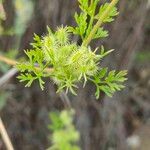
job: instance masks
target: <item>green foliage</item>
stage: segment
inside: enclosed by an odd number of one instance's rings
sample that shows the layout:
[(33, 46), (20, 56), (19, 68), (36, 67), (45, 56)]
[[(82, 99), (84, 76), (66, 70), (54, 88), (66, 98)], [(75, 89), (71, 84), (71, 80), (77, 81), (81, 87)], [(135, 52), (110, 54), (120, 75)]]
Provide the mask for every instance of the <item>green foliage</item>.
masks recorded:
[[(89, 34), (93, 28), (96, 20), (98, 20), (102, 15), (109, 5), (109, 3), (106, 3), (99, 8), (99, 11), (96, 15), (96, 10), (98, 6), (98, 2), (101, 0), (91, 0), (90, 2), (87, 0), (78, 0), (79, 2), (79, 6), (82, 11), (80, 14), (76, 13), (75, 14), (75, 20), (77, 24), (77, 27), (70, 27), (70, 31), (74, 33), (75, 34), (80, 35), (82, 39), (83, 40), (88, 37)], [(113, 21), (115, 16), (119, 15), (116, 7), (113, 7), (106, 18), (103, 21), (103, 23), (109, 23)], [(106, 29), (105, 31), (103, 27), (100, 27), (97, 31), (94, 37), (92, 38), (95, 39), (100, 38), (104, 38), (108, 36), (108, 32)]]
[(52, 132), (52, 136), (51, 134), (50, 139), (52, 142), (52, 146), (47, 150), (80, 150), (76, 143), (78, 142), (79, 138), (79, 133), (75, 128), (73, 124), (73, 118), (74, 112), (72, 111), (67, 111), (65, 110), (60, 113), (58, 113), (54, 112), (50, 113), (50, 117), (51, 123), (49, 126), (49, 128)]
[[(104, 23), (109, 22), (110, 22), (114, 21), (114, 17), (118, 15), (119, 14), (116, 7), (113, 7), (111, 11), (110, 11), (108, 16), (103, 20)], [(100, 7), (99, 12), (95, 17), (97, 19), (99, 19), (105, 10), (106, 10), (110, 3), (106, 3)]]
[(100, 91), (102, 91), (107, 95), (111, 97), (114, 93), (115, 92), (120, 90), (125, 87), (122, 84), (122, 82), (126, 81), (126, 80), (125, 76), (127, 75), (127, 71), (120, 71), (118, 74), (115, 70), (111, 71), (108, 74), (108, 68), (102, 68), (94, 77), (94, 78), (90, 80), (96, 85), (96, 91), (95, 95), (97, 99), (98, 99), (100, 95)]
[[(95, 94), (98, 99), (100, 91), (104, 91), (108, 96), (112, 96), (114, 92), (123, 88), (122, 84), (125, 80), (125, 77), (126, 73), (120, 72), (112, 72), (108, 73), (108, 76), (104, 78), (105, 84), (101, 83), (101, 78), (97, 75), (103, 70), (99, 66), (101, 60), (111, 52), (114, 50), (105, 51), (103, 45), (100, 50), (98, 47), (94, 50), (89, 46), (84, 46), (82, 43), (81, 46), (74, 42), (70, 39), (71, 29), (75, 35), (78, 31), (83, 39), (87, 37), (93, 27), (94, 20), (97, 20), (103, 13), (108, 7), (108, 3), (101, 6), (99, 13), (95, 16), (95, 11), (99, 1), (98, 0), (94, 0), (89, 4), (87, 0), (79, 0), (81, 10), (83, 10), (79, 16), (76, 12), (75, 17), (78, 27), (75, 28), (71, 27), (65, 27), (61, 26), (54, 32), (48, 27), (48, 32), (45, 36), (41, 37), (35, 34), (34, 37), (34, 42), (30, 44), (34, 47), (30, 50), (25, 51), (29, 61), (25, 63), (18, 63), (17, 67), (21, 73), (18, 78), (19, 78), (21, 82), (27, 81), (26, 87), (30, 87), (34, 80), (38, 80), (40, 86), (43, 91), (44, 87), (44, 83), (43, 78), (46, 77), (51, 78), (58, 86), (57, 93), (65, 89), (67, 93), (69, 91), (76, 95), (76, 91), (78, 83), (82, 82), (84, 87), (88, 80), (93, 81), (97, 88), (96, 94)], [(113, 21), (114, 16), (118, 15), (117, 10), (114, 6), (111, 12), (110, 11), (105, 20), (104, 18), (104, 23)], [(93, 37), (93, 39), (101, 37), (106, 37), (108, 33), (101, 26)], [(87, 21), (87, 17), (91, 17), (89, 23)], [(98, 79), (99, 78), (99, 82), (96, 82)], [(122, 77), (124, 80), (120, 80)], [(112, 78), (112, 80), (109, 79)]]
[[(18, 76), (18, 79), (20, 79), (20, 82), (27, 81), (26, 87), (30, 87), (33, 81), (37, 79), (39, 82), (39, 84), (42, 90), (44, 89), (44, 85), (43, 87), (44, 81), (43, 82), (42, 77), (45, 77), (46, 74), (45, 74), (44, 70), (46, 66), (43, 62), (44, 60), (44, 53), (40, 50), (37, 48), (35, 50), (25, 51), (25, 52), (29, 59), (29, 62), (27, 63), (22, 63), (17, 65), (17, 68), (21, 71), (19, 72), (23, 72), (22, 74)], [(36, 65), (40, 68), (35, 67)], [(25, 72), (28, 71), (28, 73)], [(35, 47), (38, 45), (34, 46)]]

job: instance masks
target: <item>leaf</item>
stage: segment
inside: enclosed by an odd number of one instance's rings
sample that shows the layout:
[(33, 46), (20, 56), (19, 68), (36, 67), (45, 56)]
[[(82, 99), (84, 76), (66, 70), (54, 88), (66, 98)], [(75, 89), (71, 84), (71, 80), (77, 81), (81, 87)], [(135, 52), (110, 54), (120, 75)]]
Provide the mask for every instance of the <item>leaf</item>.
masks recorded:
[(45, 83), (41, 78), (40, 76), (38, 79), (39, 81), (40, 87), (43, 91), (44, 89), (44, 85)]
[(101, 29), (100, 27), (94, 37), (94, 39), (100, 38), (104, 38), (108, 36), (108, 31), (104, 30), (101, 26)]
[(27, 81), (27, 85), (26, 83), (25, 87), (30, 87), (35, 79), (37, 78), (35, 76), (34, 78), (31, 74), (27, 73), (26, 74), (22, 74), (17, 77), (20, 81), (20, 82), (24, 82)]
[(95, 95), (97, 100), (100, 96), (100, 90), (99, 86), (96, 86), (96, 90)]
[(125, 76), (127, 75), (127, 71), (125, 70), (126, 71), (121, 71), (117, 73), (115, 70), (109, 72), (107, 76), (107, 73), (108, 69), (106, 68), (102, 68), (94, 77), (91, 81), (94, 82), (95, 86), (96, 86), (96, 90), (95, 94), (97, 99), (98, 99), (100, 94), (99, 95), (100, 91), (102, 91), (107, 95), (111, 97), (112, 97), (113, 94), (117, 91), (119, 91), (125, 87), (126, 86), (122, 85), (125, 80), (127, 80), (127, 78)]
[(102, 68), (98, 74), (99, 79), (103, 78), (106, 74), (108, 70), (108, 68)]
[(88, 5), (88, 1), (86, 0), (78, 0), (80, 4), (79, 6), (82, 11), (87, 11), (89, 6)]
[(100, 51), (101, 58), (105, 57), (106, 56), (112, 52), (114, 51), (114, 49), (106, 51), (105, 50), (103, 46), (101, 46), (101, 53)]
[[(106, 23), (109, 22), (107, 23), (114, 21), (114, 17), (118, 15), (119, 14), (116, 7), (113, 7), (111, 11), (110, 11), (108, 16), (102, 21), (105, 23)], [(101, 16), (107, 8), (107, 6), (108, 8), (110, 3), (105, 3), (105, 4), (101, 6), (99, 12), (95, 17), (97, 19), (101, 18)]]
[(112, 88), (110, 88), (106, 85), (101, 85), (103, 86), (99, 86), (100, 90), (102, 90), (107, 96), (112, 97), (113, 91), (110, 89)]
[(86, 13), (82, 13), (78, 15), (79, 14), (75, 13), (75, 17), (74, 15), (77, 25), (79, 26), (73, 29), (75, 30), (72, 30), (74, 34), (78, 34), (83, 38), (86, 31), (87, 25), (87, 20), (86, 22), (87, 18), (87, 14)]
[(37, 49), (41, 49), (42, 45), (41, 39), (38, 35), (34, 33), (34, 39), (33, 37), (34, 42), (29, 45), (33, 46), (33, 48)]

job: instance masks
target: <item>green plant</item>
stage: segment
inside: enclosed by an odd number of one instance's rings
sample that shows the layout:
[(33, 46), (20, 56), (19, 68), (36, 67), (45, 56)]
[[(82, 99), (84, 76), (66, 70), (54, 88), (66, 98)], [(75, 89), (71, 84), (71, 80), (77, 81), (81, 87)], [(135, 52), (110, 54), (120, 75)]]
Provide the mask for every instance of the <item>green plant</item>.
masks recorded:
[(73, 120), (74, 112), (71, 110), (65, 110), (59, 113), (57, 112), (54, 112), (50, 113), (50, 118), (51, 122), (49, 126), (48, 127), (52, 132), (52, 136), (51, 134), (50, 138), (52, 142), (52, 146), (47, 150), (80, 150), (80, 148), (75, 144), (78, 142), (79, 138), (79, 133), (75, 128), (73, 124)]
[[(118, 14), (117, 8), (115, 6), (119, 0), (113, 0), (109, 3), (104, 3), (106, 4), (100, 6), (98, 13), (95, 12), (98, 7), (99, 0), (91, 0), (90, 2), (86, 0), (78, 0), (81, 10), (80, 14), (75, 13), (75, 20), (77, 24), (77, 27), (58, 27), (54, 33), (48, 26), (48, 32), (45, 36), (41, 37), (35, 34), (33, 43), (31, 43), (33, 49), (29, 50), (26, 50), (25, 53), (28, 59), (25, 63), (21, 62), (17, 63), (17, 68), (21, 73), (18, 77), (21, 82), (27, 82), (26, 86), (30, 87), (34, 80), (38, 80), (40, 86), (43, 91), (44, 87), (44, 78), (51, 78), (58, 86), (57, 93), (65, 89), (67, 93), (69, 91), (76, 95), (76, 88), (78, 88), (78, 83), (82, 82), (84, 87), (88, 81), (92, 81), (96, 87), (96, 91), (95, 94), (97, 99), (99, 98), (101, 90), (102, 91), (109, 96), (113, 95), (115, 91), (121, 90), (124, 86), (122, 85), (126, 78), (127, 71), (122, 71), (118, 72), (116, 71), (112, 71), (108, 72), (107, 68), (100, 68), (100, 61), (106, 56), (114, 50), (104, 50), (104, 47), (93, 49), (89, 45), (92, 40), (108, 36), (108, 31), (104, 30), (102, 25), (113, 21), (115, 16)], [(78, 45), (76, 42), (71, 40), (71, 34), (79, 35), (82, 40), (82, 44)]]
[[(127, 71), (108, 71), (108, 68), (102, 68), (100, 65), (101, 60), (114, 50), (107, 50), (102, 46), (99, 48), (93, 48), (89, 45), (92, 40), (96, 40), (100, 38), (104, 38), (108, 36), (108, 31), (104, 29), (104, 24), (112, 22), (114, 19), (114, 17), (118, 15), (116, 5), (119, 0), (113, 0), (109, 3), (105, 3), (99, 7), (99, 0), (78, 0), (81, 13), (75, 13), (75, 19), (77, 26), (75, 27), (65, 26), (67, 27), (62, 26), (58, 27), (56, 31), (52, 31), (49, 27), (47, 27), (48, 33), (44, 36), (40, 37), (35, 34), (33, 43), (31, 43), (32, 49), (24, 51), (28, 59), (24, 62), (20, 61), (18, 62), (11, 60), (0, 55), (0, 60), (1, 60), (10, 65), (16, 65), (17, 69), (21, 72), (18, 78), (21, 82), (27, 82), (26, 86), (29, 87), (32, 85), (33, 81), (38, 80), (40, 86), (43, 91), (44, 87), (44, 78), (50, 78), (57, 84), (58, 88), (57, 93), (65, 89), (67, 93), (69, 91), (76, 95), (76, 90), (78, 87), (78, 83), (82, 83), (84, 88), (88, 80), (95, 85), (96, 89), (95, 95), (98, 100), (100, 96), (101, 91), (105, 93), (106, 95), (111, 96), (116, 92), (124, 88), (123, 83), (126, 79)], [(72, 111), (64, 111), (59, 114), (52, 113), (50, 116), (52, 123), (49, 127), (53, 132), (51, 137), (52, 141), (52, 145), (48, 150), (77, 150), (81, 149), (75, 143), (79, 140), (79, 133), (76, 131), (74, 125), (73, 127)], [(71, 39), (72, 34), (80, 37), (82, 40), (81, 46)], [(95, 10), (99, 10), (98, 12)]]
[[(79, 6), (82, 11), (80, 14), (75, 13), (75, 20), (78, 26), (76, 27), (72, 27), (70, 28), (73, 33), (81, 36), (82, 40), (83, 40), (88, 37), (92, 30), (94, 26), (95, 21), (99, 20), (99, 18), (101, 18), (105, 11), (109, 6), (110, 3), (106, 3), (99, 8), (99, 11), (96, 15), (96, 9), (98, 4), (100, 0), (94, 0), (89, 2), (88, 0), (78, 0), (80, 4), (80, 6)], [(107, 15), (102, 21), (104, 23), (111, 22), (115, 19), (113, 18), (118, 15), (117, 7), (113, 6), (110, 11)], [(108, 31), (104, 30), (104, 28), (103, 27), (99, 27), (96, 32), (93, 36), (92, 39), (103, 38), (108, 36)]]

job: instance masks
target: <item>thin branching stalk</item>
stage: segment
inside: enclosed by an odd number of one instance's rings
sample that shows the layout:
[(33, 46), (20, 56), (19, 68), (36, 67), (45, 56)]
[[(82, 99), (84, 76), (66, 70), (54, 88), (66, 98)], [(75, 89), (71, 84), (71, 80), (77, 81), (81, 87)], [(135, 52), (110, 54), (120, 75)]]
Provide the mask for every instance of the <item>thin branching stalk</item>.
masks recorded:
[[(10, 59), (4, 56), (0, 55), (0, 60), (1, 62), (5, 62), (7, 64), (12, 66), (16, 66), (19, 62), (16, 61), (12, 59)], [(53, 68), (45, 68), (45, 72), (49, 72), (48, 73), (53, 71)], [(39, 67), (34, 67), (37, 69), (39, 69)]]
[(9, 65), (14, 66), (17, 64), (17, 61), (10, 59), (1, 55), (0, 56), (0, 61), (4, 62)]
[(14, 150), (12, 143), (9, 137), (4, 125), (1, 118), (0, 119), (0, 132), (3, 140), (6, 146), (7, 150)]
[(65, 92), (63, 91), (59, 94), (60, 96), (60, 97), (64, 104), (66, 109), (71, 110), (72, 109), (71, 102), (69, 98)]
[(0, 78), (0, 90), (3, 85), (4, 84), (18, 72), (16, 68), (13, 68), (11, 69), (5, 74)]
[(90, 43), (98, 29), (103, 23), (103, 20), (108, 16), (110, 11), (119, 1), (120, 0), (112, 0), (110, 4), (106, 10), (104, 12), (95, 25), (89, 35), (85, 40), (86, 41), (83, 41), (82, 45), (86, 46)]

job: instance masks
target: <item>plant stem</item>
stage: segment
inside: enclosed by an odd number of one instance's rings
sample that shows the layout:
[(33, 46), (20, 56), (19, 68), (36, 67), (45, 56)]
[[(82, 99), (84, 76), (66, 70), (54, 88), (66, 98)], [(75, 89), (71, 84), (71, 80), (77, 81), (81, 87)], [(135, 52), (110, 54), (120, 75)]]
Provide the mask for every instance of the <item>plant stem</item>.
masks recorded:
[(82, 45), (86, 46), (90, 43), (98, 29), (103, 23), (103, 21), (108, 15), (111, 9), (117, 4), (119, 0), (112, 0), (108, 7), (107, 8), (101, 16), (97, 22), (94, 26), (88, 37), (84, 40), (86, 41), (83, 41)]
[(60, 97), (64, 104), (66, 109), (71, 110), (72, 109), (71, 102), (67, 95), (63, 90), (59, 95), (60, 95)]
[[(16, 61), (8, 58), (1, 55), (0, 56), (0, 61), (4, 62), (9, 65), (14, 66), (18, 64), (19, 62)], [(53, 68), (46, 68), (44, 69), (46, 73), (47, 71), (48, 73), (53, 71)], [(39, 67), (35, 67), (37, 69), (41, 69)]]
[(17, 63), (17, 61), (10, 59), (1, 55), (0, 56), (0, 61), (2, 61), (9, 65), (15, 66)]
[(12, 145), (11, 141), (8, 135), (4, 125), (1, 118), (0, 119), (0, 132), (3, 140), (7, 148), (7, 150), (14, 150), (13, 146)]
[(11, 69), (1, 77), (0, 78), (0, 90), (3, 85), (4, 84), (18, 72), (16, 68), (13, 68)]

